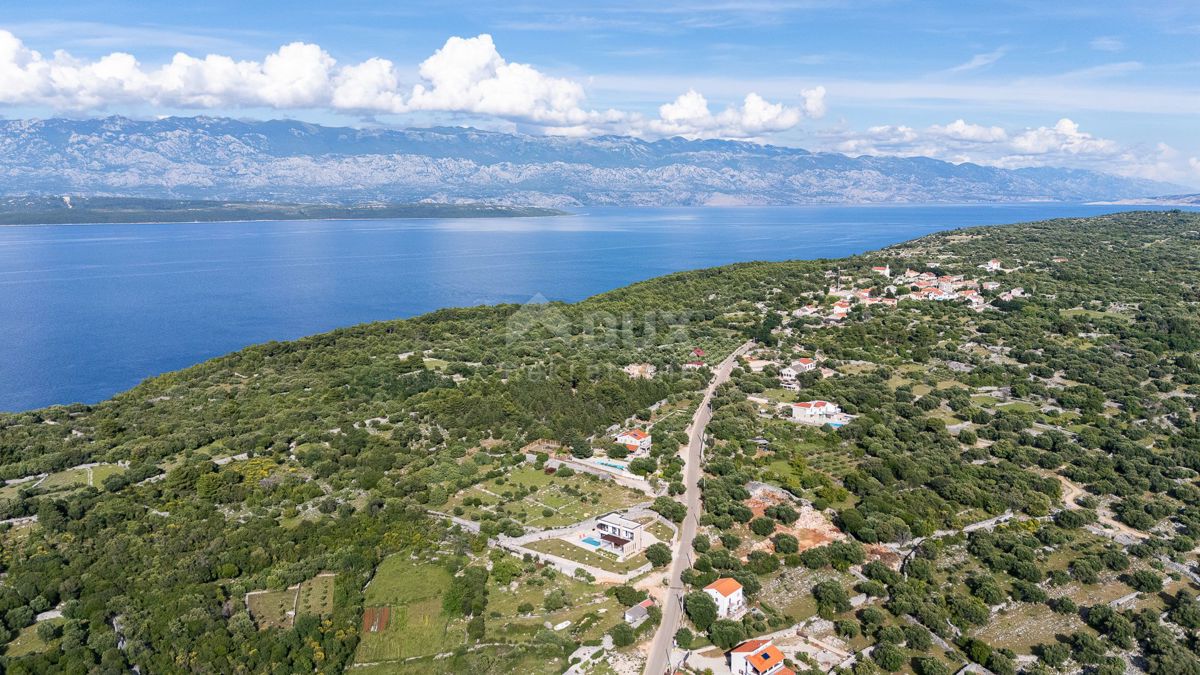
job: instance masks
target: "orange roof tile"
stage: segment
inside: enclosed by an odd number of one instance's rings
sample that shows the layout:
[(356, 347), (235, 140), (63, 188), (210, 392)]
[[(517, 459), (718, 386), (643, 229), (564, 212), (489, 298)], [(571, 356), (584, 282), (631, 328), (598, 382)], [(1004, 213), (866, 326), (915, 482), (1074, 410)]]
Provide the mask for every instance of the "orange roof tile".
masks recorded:
[(752, 652), (756, 652), (764, 646), (770, 644), (770, 640), (748, 640), (736, 646), (732, 651), (736, 653)]
[(783, 655), (778, 648), (769, 644), (766, 647), (750, 655), (747, 659), (757, 672), (762, 673), (766, 672), (771, 668), (783, 661)]
[(705, 587), (705, 590), (713, 590), (725, 597), (729, 597), (743, 588), (739, 582), (731, 578), (720, 578)]

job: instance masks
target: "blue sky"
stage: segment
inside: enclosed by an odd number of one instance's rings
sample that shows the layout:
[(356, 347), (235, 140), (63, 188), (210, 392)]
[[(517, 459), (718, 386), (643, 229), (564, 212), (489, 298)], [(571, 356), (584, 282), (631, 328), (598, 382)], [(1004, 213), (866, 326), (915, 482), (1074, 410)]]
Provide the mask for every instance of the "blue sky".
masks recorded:
[[(514, 2), (487, 6), (462, 2), (263, 2), (147, 3), (118, 0), (63, 1), (49, 8), (36, 2), (0, 5), (0, 62), (0, 113), (6, 117), (103, 115), (224, 114), (243, 117), (288, 117), (335, 124), (409, 126), (460, 124), (522, 132), (579, 135), (630, 133), (645, 136), (733, 137), (854, 154), (916, 154), (1005, 166), (1071, 165), (1200, 186), (1200, 2), (1163, 0), (1152, 2), (938, 2), (786, 0), (570, 3)], [(179, 51), (195, 58), (167, 69)], [(300, 42), (306, 47), (280, 52), (282, 46)]]

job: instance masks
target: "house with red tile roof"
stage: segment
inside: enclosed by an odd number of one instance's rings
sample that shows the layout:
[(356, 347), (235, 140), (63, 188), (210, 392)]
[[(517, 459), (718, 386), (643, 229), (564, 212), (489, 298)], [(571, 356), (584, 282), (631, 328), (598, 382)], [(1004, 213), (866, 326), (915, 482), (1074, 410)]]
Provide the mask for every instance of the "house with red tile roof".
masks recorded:
[(618, 433), (614, 439), (617, 444), (625, 446), (631, 453), (646, 452), (650, 450), (652, 442), (652, 436), (644, 430), (638, 429), (633, 429)]
[(784, 665), (784, 654), (768, 639), (746, 640), (729, 651), (731, 675), (794, 675), (794, 671)]
[(742, 585), (733, 578), (724, 577), (718, 579), (705, 587), (704, 592), (713, 598), (717, 606), (718, 618), (733, 619), (739, 618), (747, 609)]

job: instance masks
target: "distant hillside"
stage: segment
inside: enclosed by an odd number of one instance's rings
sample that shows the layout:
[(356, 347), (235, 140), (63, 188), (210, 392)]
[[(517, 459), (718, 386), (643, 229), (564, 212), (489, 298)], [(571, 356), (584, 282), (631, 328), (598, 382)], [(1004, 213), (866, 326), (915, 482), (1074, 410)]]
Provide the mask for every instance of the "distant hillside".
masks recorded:
[(1102, 203), (1109, 204), (1138, 205), (1173, 206), (1187, 206), (1200, 205), (1200, 193), (1196, 194), (1185, 194), (1165, 195), (1156, 197), (1124, 199)]
[(1038, 168), (1008, 170), (969, 164), (958, 165), (927, 158), (857, 157), (733, 141), (668, 139), (651, 141), (615, 136), (581, 139), (517, 135), (456, 128), (397, 130), (334, 128), (291, 121), (252, 122), (204, 117), (139, 121), (114, 117), (78, 121), (61, 119), (0, 121), (0, 193), (128, 196), (258, 201), (482, 202), (539, 206), (854, 203), (935, 203), (1120, 200), (1183, 191), (1177, 186), (1074, 169)]
[(51, 197), (39, 196), (0, 198), (0, 225), (169, 222), (212, 222), (216, 221), (413, 218), (519, 217), (560, 215), (564, 213), (555, 209), (478, 204), (409, 204), (333, 205), (103, 197)]

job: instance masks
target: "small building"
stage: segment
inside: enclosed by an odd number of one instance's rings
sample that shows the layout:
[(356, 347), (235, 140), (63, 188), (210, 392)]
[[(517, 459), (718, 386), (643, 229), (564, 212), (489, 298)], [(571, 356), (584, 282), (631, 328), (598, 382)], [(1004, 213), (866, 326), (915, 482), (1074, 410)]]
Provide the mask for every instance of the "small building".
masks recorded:
[(746, 604), (742, 585), (734, 578), (722, 577), (708, 585), (703, 590), (716, 602), (718, 618), (729, 619), (735, 619), (741, 617), (746, 612)]
[(816, 362), (814, 358), (802, 357), (792, 364), (792, 367), (796, 373), (810, 372), (816, 368)]
[(692, 354), (696, 357), (704, 357), (707, 353), (702, 349), (697, 347), (692, 350)]
[(982, 283), (982, 288), (986, 291), (990, 291), (995, 290), (999, 288), (1001, 284), (995, 281), (987, 281)]
[(1000, 271), (1002, 267), (1001, 261), (997, 259), (991, 259), (983, 266), (985, 270), (989, 272), (993, 272)]
[(732, 649), (730, 653), (730, 670), (733, 675), (794, 675), (794, 671), (784, 665), (784, 657), (781, 651), (768, 639), (756, 639), (743, 642)]
[(655, 605), (652, 599), (647, 599), (627, 609), (624, 613), (624, 619), (626, 623), (634, 627), (638, 626), (648, 618), (649, 614), (649, 608)]
[(625, 446), (631, 453), (646, 452), (650, 450), (652, 443), (652, 435), (643, 430), (639, 429), (633, 429), (618, 433), (614, 439), (617, 444)]
[(705, 367), (707, 365), (702, 361), (691, 361), (683, 364), (682, 368), (685, 370), (698, 370)]
[(608, 551), (623, 559), (646, 548), (649, 544), (650, 535), (646, 531), (643, 524), (625, 518), (616, 513), (610, 513), (598, 519), (594, 528), (596, 547), (602, 550)]
[(815, 401), (801, 402), (792, 404), (792, 415), (794, 419), (809, 418), (827, 418), (831, 419), (841, 412), (840, 407), (833, 403), (826, 401), (819, 400)]
[(872, 272), (890, 278), (891, 274), (890, 265), (886, 265), (884, 266), (873, 266), (871, 269)]

